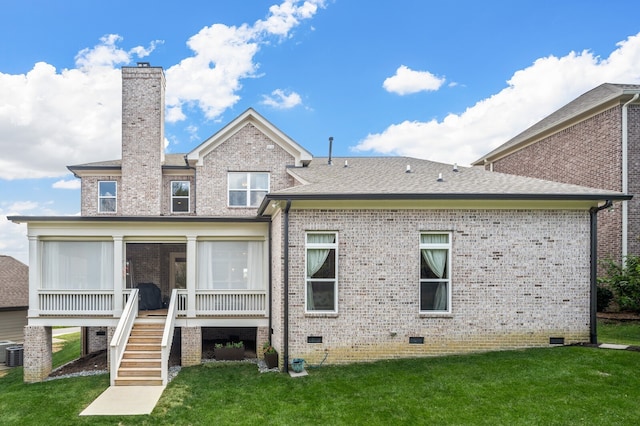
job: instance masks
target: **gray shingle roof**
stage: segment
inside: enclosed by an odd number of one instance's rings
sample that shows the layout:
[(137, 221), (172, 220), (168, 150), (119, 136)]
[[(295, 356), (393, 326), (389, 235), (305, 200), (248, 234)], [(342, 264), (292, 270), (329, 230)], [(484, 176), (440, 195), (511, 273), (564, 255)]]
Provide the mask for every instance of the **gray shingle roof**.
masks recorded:
[(640, 92), (640, 85), (628, 84), (617, 84), (605, 83), (585, 93), (514, 137), (505, 143), (474, 162), (473, 165), (481, 165), (485, 158), (489, 159), (522, 143), (558, 125), (574, 118), (599, 106), (619, 98), (630, 92)]
[(0, 308), (17, 307), (24, 307), (28, 306), (28, 266), (9, 256), (0, 255)]
[[(303, 195), (372, 194), (410, 194), (507, 195), (537, 194), (542, 195), (590, 195), (599, 200), (609, 194), (614, 198), (621, 197), (622, 193), (530, 178), (486, 171), (480, 167), (458, 167), (458, 172), (454, 172), (452, 165), (407, 157), (352, 157), (350, 158), (333, 158), (333, 165), (329, 166), (326, 158), (315, 158), (308, 167), (290, 168), (289, 172), (302, 184), (272, 193), (277, 196), (294, 194)], [(411, 167), (411, 173), (406, 173), (407, 165)], [(349, 167), (343, 167), (346, 159)], [(443, 180), (437, 181), (441, 173)]]

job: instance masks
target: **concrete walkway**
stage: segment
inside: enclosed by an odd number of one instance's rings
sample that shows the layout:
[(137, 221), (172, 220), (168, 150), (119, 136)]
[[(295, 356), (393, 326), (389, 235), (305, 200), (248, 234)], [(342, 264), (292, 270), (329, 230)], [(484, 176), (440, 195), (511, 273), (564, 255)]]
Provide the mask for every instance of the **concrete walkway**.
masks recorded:
[(115, 415), (147, 415), (151, 413), (163, 393), (165, 386), (110, 386), (93, 402), (83, 411), (80, 414), (80, 416), (96, 416), (100, 415), (104, 416)]

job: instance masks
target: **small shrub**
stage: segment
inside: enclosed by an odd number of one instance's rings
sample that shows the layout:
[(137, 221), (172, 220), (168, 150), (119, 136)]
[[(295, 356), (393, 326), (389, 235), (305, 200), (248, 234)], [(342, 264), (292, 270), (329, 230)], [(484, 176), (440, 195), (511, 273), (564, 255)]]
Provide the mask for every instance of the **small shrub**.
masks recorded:
[(598, 285), (597, 290), (597, 311), (600, 312), (606, 310), (614, 296), (612, 291), (609, 288)]
[(602, 262), (605, 269), (605, 276), (598, 280), (604, 284), (614, 292), (615, 299), (621, 310), (640, 312), (640, 257), (632, 255), (626, 256), (624, 264), (619, 264), (609, 259)]

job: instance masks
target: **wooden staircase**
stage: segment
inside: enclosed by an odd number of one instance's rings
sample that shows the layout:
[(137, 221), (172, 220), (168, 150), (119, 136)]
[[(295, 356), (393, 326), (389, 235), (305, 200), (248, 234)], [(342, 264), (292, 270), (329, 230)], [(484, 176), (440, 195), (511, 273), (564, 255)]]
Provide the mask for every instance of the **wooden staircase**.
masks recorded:
[(116, 386), (162, 386), (161, 348), (162, 338), (166, 318), (150, 321), (137, 318), (134, 324), (126, 346), (122, 360), (118, 368), (117, 375), (115, 382)]

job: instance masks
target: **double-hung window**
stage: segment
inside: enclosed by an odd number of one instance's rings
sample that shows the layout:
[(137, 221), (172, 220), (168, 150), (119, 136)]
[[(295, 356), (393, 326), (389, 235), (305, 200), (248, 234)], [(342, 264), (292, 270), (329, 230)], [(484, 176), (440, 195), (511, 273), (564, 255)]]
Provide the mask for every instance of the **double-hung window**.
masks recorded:
[(337, 312), (338, 291), (337, 286), (338, 257), (337, 253), (338, 245), (338, 237), (336, 232), (308, 232), (306, 235), (306, 281), (305, 290), (306, 312), (326, 312), (333, 313)]
[(99, 213), (115, 213), (117, 208), (117, 185), (116, 181), (98, 181), (98, 209)]
[(230, 172), (228, 175), (228, 205), (231, 207), (258, 207), (263, 198), (269, 191), (269, 173), (265, 172)]
[(425, 313), (447, 313), (451, 312), (451, 277), (450, 273), (451, 259), (451, 233), (433, 233), (429, 232), (420, 234), (420, 312)]
[(172, 213), (188, 213), (190, 204), (190, 181), (171, 181), (171, 208)]

